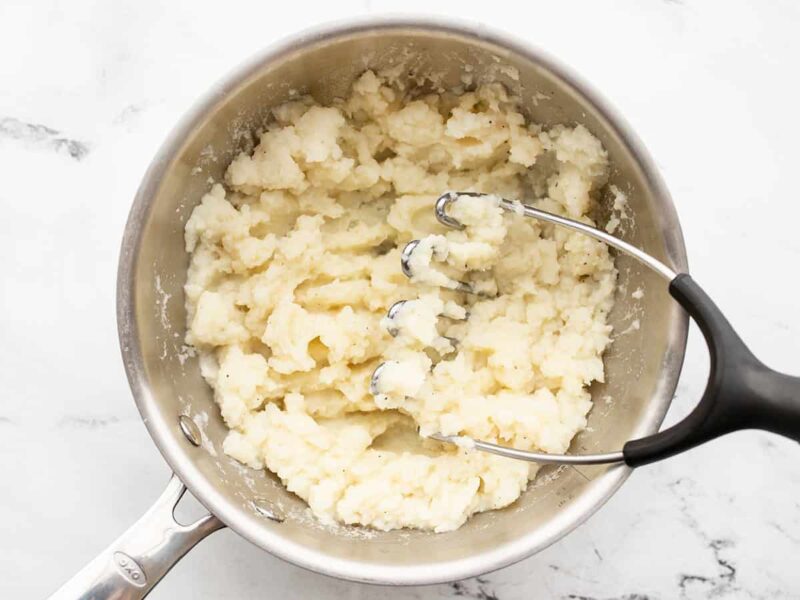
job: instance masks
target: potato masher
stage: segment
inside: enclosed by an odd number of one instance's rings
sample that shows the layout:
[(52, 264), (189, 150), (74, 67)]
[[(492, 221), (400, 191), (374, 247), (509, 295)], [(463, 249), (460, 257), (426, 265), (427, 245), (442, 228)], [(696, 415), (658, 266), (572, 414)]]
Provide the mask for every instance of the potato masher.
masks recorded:
[[(463, 225), (447, 214), (447, 207), (461, 196), (492, 198), (505, 211), (572, 229), (598, 240), (628, 255), (657, 273), (667, 281), (670, 294), (699, 326), (707, 344), (710, 355), (710, 372), (706, 388), (697, 406), (686, 418), (664, 431), (625, 443), (621, 450), (607, 453), (579, 455), (541, 453), (521, 450), (462, 436), (449, 436), (436, 433), (428, 436), (439, 441), (452, 443), (510, 458), (540, 463), (559, 464), (592, 464), (625, 463), (632, 467), (651, 463), (674, 455), (731, 432), (746, 429), (759, 429), (772, 432), (800, 442), (800, 378), (771, 370), (753, 355), (714, 303), (688, 273), (679, 273), (640, 249), (598, 228), (514, 201), (476, 192), (447, 192), (438, 198), (435, 204), (435, 214), (438, 221), (449, 228), (464, 229)], [(401, 254), (401, 269), (409, 278), (413, 275), (411, 257), (420, 240), (411, 240)], [(476, 293), (469, 283), (457, 281), (454, 290), (466, 293)], [(370, 388), (375, 392), (383, 363), (374, 370)], [(388, 319), (394, 318), (404, 301), (399, 301), (389, 310)]]

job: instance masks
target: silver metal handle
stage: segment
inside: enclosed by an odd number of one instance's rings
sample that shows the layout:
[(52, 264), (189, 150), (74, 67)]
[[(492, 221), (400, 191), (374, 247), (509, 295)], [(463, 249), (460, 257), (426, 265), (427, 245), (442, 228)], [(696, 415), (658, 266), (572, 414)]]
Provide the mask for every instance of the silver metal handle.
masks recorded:
[(151, 508), (132, 526), (107, 548), (50, 597), (55, 600), (131, 600), (144, 598), (160, 580), (191, 548), (208, 535), (224, 527), (223, 523), (213, 515), (209, 514), (189, 525), (181, 525), (174, 517), (174, 510), (186, 490), (181, 481), (173, 474), (165, 490)]

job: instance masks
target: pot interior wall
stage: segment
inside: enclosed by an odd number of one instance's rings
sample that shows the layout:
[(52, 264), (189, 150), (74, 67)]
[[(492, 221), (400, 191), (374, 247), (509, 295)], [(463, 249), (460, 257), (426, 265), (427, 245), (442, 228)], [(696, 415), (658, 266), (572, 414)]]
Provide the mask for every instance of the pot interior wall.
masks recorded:
[[(547, 469), (517, 503), (503, 510), (477, 515), (458, 531), (435, 535), (416, 531), (378, 532), (352, 527), (327, 528), (314, 521), (303, 502), (286, 491), (272, 475), (245, 468), (223, 454), (221, 447), (226, 432), (210, 390), (199, 374), (197, 359), (187, 355), (183, 342), (185, 323), (183, 288), (188, 260), (183, 241), (183, 227), (195, 204), (209, 188), (209, 177), (218, 181), (234, 154), (250, 147), (270, 108), (296, 94), (309, 93), (323, 103), (346, 93), (354, 78), (367, 68), (379, 69), (402, 64), (405, 74), (433, 76), (445, 87), (457, 86), (467, 64), (478, 80), (501, 81), (522, 97), (528, 117), (545, 124), (582, 122), (605, 144), (614, 167), (611, 182), (628, 193), (633, 221), (622, 223), (621, 236), (676, 267), (685, 268), (682, 241), (668, 199), (647, 176), (618, 132), (578, 90), (555, 75), (549, 67), (489, 42), (442, 30), (398, 27), (310, 41), (305, 48), (285, 51), (268, 63), (249, 66), (246, 76), (224, 86), (209, 108), (183, 124), (177, 148), (153, 168), (160, 180), (139, 199), (142, 224), (132, 283), (136, 341), (141, 353), (141, 373), (146, 389), (139, 401), (152, 432), (157, 428), (170, 439), (157, 441), (174, 468), (194, 470), (181, 473), (189, 486), (208, 507), (219, 509), (220, 501), (227, 503), (226, 521), (234, 514), (238, 532), (286, 558), (307, 550), (309, 567), (349, 577), (375, 580), (373, 566), (430, 569), (428, 580), (448, 579), (438, 568), (450, 563), (501, 553), (511, 547), (517, 555), (539, 549), (586, 516), (622, 478), (605, 467)], [(606, 356), (607, 380), (593, 387), (595, 402), (587, 430), (574, 441), (572, 452), (610, 451), (658, 427), (674, 387), (685, 339), (685, 319), (668, 296), (663, 281), (626, 258), (619, 257), (620, 285), (611, 321), (618, 336)], [(177, 417), (187, 413), (202, 427), (204, 442), (201, 448), (192, 447), (179, 432)], [(337, 570), (337, 560), (363, 566), (363, 576)], [(286, 519), (281, 523), (267, 519), (257, 511), (253, 500)], [(214, 491), (214, 496), (191, 484), (200, 476)], [(631, 292), (640, 287), (646, 292), (642, 300), (631, 299)], [(502, 566), (488, 561), (486, 568)], [(329, 568), (321, 559), (330, 556)]]

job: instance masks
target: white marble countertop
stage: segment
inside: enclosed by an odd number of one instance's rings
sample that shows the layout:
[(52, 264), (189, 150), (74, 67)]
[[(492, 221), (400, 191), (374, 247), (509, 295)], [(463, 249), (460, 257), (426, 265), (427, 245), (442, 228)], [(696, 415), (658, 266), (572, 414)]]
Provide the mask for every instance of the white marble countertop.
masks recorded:
[[(0, 598), (43, 598), (132, 523), (160, 492), (169, 473), (134, 408), (118, 352), (115, 316), (115, 274), (118, 248), (129, 205), (143, 171), (172, 124), (209, 85), (237, 63), (276, 38), (321, 21), (369, 12), (411, 10), (447, 14), (447, 4), (433, 0), (307, 2), (283, 5), (267, 2), (39, 1), (0, 4), (0, 380), (3, 386), (0, 407)], [(518, 3), (497, 1), (450, 3), (461, 15), (523, 36), (572, 64), (622, 110), (652, 152), (674, 196), (684, 228), (692, 271), (759, 355), (777, 369), (800, 372), (798, 189), (800, 5), (792, 2), (697, 2), (693, 0)], [(153, 598), (416, 598), (653, 600), (679, 598), (799, 598), (800, 589), (800, 449), (794, 442), (748, 431), (636, 472), (617, 495), (580, 529), (539, 555), (483, 578), (448, 585), (390, 590), (332, 580), (283, 563), (226, 530), (214, 535), (189, 554), (154, 591)], [(707, 362), (700, 336), (693, 330), (685, 370), (669, 420), (685, 414), (703, 391)]]

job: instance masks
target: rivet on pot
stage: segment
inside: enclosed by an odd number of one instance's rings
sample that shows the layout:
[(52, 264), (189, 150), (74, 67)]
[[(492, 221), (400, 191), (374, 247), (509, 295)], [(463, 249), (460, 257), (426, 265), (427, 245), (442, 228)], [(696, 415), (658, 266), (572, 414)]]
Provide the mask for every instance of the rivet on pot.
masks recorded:
[(202, 438), (197, 424), (187, 415), (180, 415), (178, 420), (181, 431), (189, 442), (195, 446), (200, 446)]
[(280, 523), (285, 520), (285, 516), (273, 506), (266, 499), (256, 499), (250, 502), (255, 512), (261, 516), (265, 517), (273, 521)]

